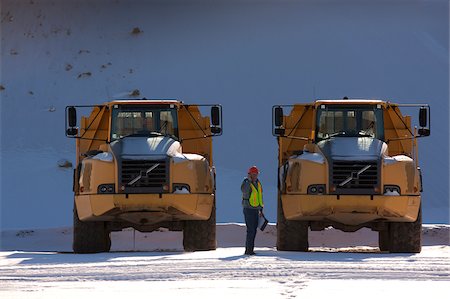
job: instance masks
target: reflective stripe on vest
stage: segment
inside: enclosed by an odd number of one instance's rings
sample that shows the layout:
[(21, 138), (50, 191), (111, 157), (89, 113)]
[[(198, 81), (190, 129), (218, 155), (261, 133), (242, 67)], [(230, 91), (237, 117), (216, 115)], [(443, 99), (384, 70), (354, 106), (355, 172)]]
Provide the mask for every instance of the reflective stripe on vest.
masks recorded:
[(258, 188), (257, 190), (253, 184), (254, 183), (250, 183), (251, 189), (251, 193), (249, 198), (249, 202), (252, 207), (256, 207), (260, 206), (263, 207), (262, 192), (262, 188), (260, 183), (258, 180)]

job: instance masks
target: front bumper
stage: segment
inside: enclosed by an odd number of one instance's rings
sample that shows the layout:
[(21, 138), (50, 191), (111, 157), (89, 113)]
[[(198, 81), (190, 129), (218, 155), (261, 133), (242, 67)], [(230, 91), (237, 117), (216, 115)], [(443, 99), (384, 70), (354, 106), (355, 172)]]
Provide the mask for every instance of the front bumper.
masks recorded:
[(81, 195), (75, 196), (75, 201), (77, 210), (80, 220), (85, 221), (103, 221), (124, 220), (129, 222), (142, 224), (143, 222), (147, 224), (165, 221), (192, 220), (206, 220), (210, 218), (212, 209), (214, 204), (214, 194), (208, 194), (120, 194), (100, 195), (94, 194), (92, 195)]
[(375, 196), (365, 195), (296, 195), (292, 195), (282, 194), (281, 198), (284, 215), (287, 220), (316, 221), (327, 221), (340, 223), (346, 225), (360, 225), (369, 222), (382, 220), (389, 222), (414, 222), (417, 218), (421, 200), (420, 195), (416, 196), (387, 196), (379, 195)]

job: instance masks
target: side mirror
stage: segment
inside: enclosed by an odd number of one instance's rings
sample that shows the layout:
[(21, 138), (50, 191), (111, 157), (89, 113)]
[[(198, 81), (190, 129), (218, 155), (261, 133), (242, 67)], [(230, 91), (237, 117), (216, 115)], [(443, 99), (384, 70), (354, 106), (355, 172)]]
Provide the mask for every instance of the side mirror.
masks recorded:
[(72, 107), (68, 107), (68, 119), (69, 127), (76, 127), (77, 123), (77, 116), (75, 107), (71, 106)]
[(211, 123), (212, 125), (210, 126), (211, 132), (214, 135), (221, 135), (222, 133), (221, 113), (221, 106), (217, 105), (218, 106), (212, 106), (211, 109)]
[(68, 123), (69, 127), (66, 131), (66, 134), (69, 136), (74, 136), (78, 134), (78, 129), (76, 128), (77, 124), (77, 119), (76, 108), (72, 106), (71, 106), (67, 108), (68, 118)]
[(276, 136), (284, 136), (285, 132), (285, 128), (283, 126), (283, 118), (284, 112), (283, 114), (283, 109), (281, 106), (277, 106), (273, 108), (273, 126), (274, 124), (273, 134)]
[(431, 129), (430, 126), (430, 119), (429, 121), (430, 113), (430, 107), (428, 106), (421, 106), (419, 112), (419, 123), (420, 127), (418, 130), (418, 134), (421, 136), (430, 136)]
[(218, 106), (214, 106), (212, 107), (211, 108), (211, 121), (213, 126), (220, 126), (220, 108)]
[(427, 119), (427, 115), (428, 113), (427, 108), (423, 107), (421, 107), (419, 113), (419, 121), (420, 127), (427, 127), (427, 123), (428, 123)]
[(275, 127), (281, 127), (283, 124), (283, 108), (278, 106), (279, 107), (275, 107), (274, 112), (274, 117)]

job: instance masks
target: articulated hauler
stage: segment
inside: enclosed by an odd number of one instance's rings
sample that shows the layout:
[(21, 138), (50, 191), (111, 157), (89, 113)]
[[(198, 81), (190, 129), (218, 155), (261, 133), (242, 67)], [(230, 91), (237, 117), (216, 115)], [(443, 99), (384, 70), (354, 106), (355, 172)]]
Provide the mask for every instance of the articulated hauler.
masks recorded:
[[(353, 232), (365, 227), (378, 232), (380, 250), (384, 251), (413, 253), (421, 251), (421, 231), (422, 219), (421, 208), (422, 175), (418, 162), (417, 139), (431, 134), (428, 120), (430, 116), (430, 107), (426, 104), (398, 104), (380, 100), (363, 100), (345, 98), (341, 100), (318, 100), (312, 103), (291, 105), (277, 105), (273, 107), (273, 134), (278, 139), (278, 202), (277, 225), (277, 250), (308, 251), (308, 230), (319, 231), (331, 226), (345, 232)], [(418, 107), (420, 128), (411, 126), (411, 117), (402, 114), (399, 108)], [(285, 115), (283, 109), (290, 108), (290, 113)]]
[[(212, 136), (222, 135), (222, 109), (220, 105), (189, 105), (177, 100), (142, 100), (114, 100), (100, 105), (86, 106), (66, 106), (66, 136), (76, 138), (76, 165), (73, 178), (74, 204), (73, 215), (73, 252), (78, 253), (106, 252), (110, 250), (111, 244), (110, 232), (130, 227), (142, 232), (150, 232), (163, 227), (173, 231), (183, 231), (183, 248), (188, 251), (203, 250), (214, 250), (216, 246), (216, 226), (215, 169), (213, 165), (212, 144)], [(90, 115), (82, 118), (78, 128), (77, 123), (77, 108), (92, 108)], [(201, 115), (200, 106), (211, 106), (211, 117)]]

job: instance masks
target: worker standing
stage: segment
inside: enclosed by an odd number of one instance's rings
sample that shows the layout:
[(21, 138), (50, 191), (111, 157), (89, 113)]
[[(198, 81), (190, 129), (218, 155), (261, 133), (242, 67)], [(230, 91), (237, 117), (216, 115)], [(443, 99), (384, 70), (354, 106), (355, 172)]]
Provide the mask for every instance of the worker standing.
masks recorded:
[(255, 166), (249, 167), (247, 179), (246, 177), (241, 184), (242, 198), (242, 203), (246, 226), (247, 230), (246, 239), (246, 246), (245, 255), (254, 255), (254, 245), (258, 224), (259, 217), (262, 213), (263, 207), (264, 207), (263, 200), (262, 187), (260, 182), (258, 179), (259, 169)]

